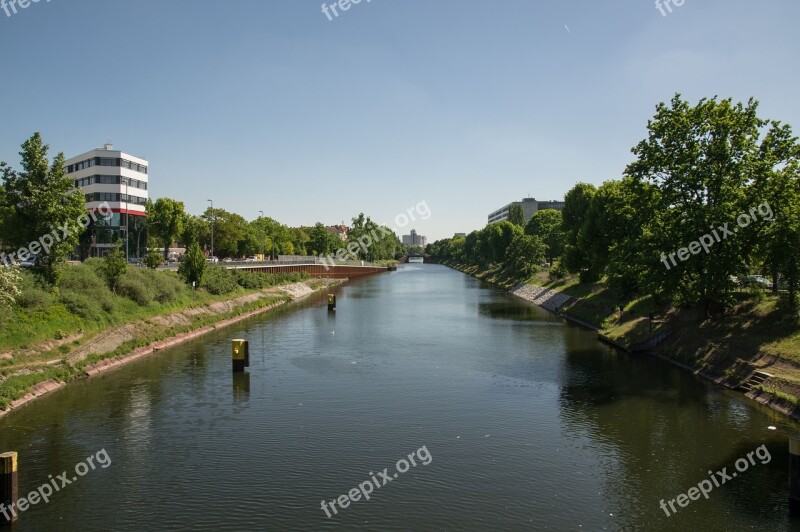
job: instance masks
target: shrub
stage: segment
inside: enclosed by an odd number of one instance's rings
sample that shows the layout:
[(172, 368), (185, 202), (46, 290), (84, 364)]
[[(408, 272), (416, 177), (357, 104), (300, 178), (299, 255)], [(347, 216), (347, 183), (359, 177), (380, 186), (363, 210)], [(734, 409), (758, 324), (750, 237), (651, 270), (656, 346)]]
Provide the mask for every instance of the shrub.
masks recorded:
[(148, 306), (153, 302), (154, 296), (148, 283), (134, 275), (130, 275), (131, 271), (117, 281), (117, 293), (122, 296), (132, 300), (140, 306)]
[(36, 275), (24, 270), (20, 272), (22, 281), (20, 285), (20, 294), (16, 296), (16, 302), (20, 307), (29, 309), (39, 307), (45, 307), (50, 305), (53, 300), (53, 296), (47, 286)]
[(151, 278), (153, 281), (153, 289), (154, 297), (156, 301), (163, 304), (170, 303), (176, 300), (185, 289), (185, 286), (176, 274), (171, 272), (153, 272)]
[(102, 304), (89, 296), (75, 291), (65, 291), (59, 297), (59, 302), (65, 306), (69, 312), (87, 320), (93, 321), (98, 323), (102, 323), (106, 321)]
[(154, 270), (164, 263), (164, 260), (162, 254), (155, 252), (150, 251), (144, 258), (144, 264), (149, 268)]
[(225, 268), (216, 266), (212, 266), (205, 269), (202, 277), (201, 286), (205, 288), (210, 293), (216, 295), (227, 294), (235, 291), (238, 287), (236, 276), (233, 272)]

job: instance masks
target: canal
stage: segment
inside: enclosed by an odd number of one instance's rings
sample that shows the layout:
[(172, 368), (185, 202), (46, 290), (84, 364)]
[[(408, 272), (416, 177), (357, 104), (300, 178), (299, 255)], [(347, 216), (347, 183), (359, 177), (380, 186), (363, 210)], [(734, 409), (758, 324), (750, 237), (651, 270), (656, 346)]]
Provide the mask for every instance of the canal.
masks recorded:
[[(657, 359), (619, 353), (598, 342), (594, 333), (565, 322), (536, 307), (443, 266), (408, 263), (395, 272), (363, 279), (338, 289), (338, 310), (329, 314), (322, 295), (229, 328), (102, 376), (72, 385), (0, 421), (0, 449), (20, 452), (20, 497), (63, 474), (76, 479), (22, 514), (17, 531), (284, 530), (368, 529), (373, 530), (575, 530), (622, 529), (655, 530), (789, 529), (787, 492), (788, 438), (797, 425), (737, 395), (707, 384)], [(667, 515), (659, 504), (684, 494), (717, 471), (735, 472), (734, 462), (758, 449), (744, 471)], [(251, 366), (247, 374), (232, 376), (229, 340), (240, 337), (251, 340)], [(95, 468), (74, 469), (92, 455)]]

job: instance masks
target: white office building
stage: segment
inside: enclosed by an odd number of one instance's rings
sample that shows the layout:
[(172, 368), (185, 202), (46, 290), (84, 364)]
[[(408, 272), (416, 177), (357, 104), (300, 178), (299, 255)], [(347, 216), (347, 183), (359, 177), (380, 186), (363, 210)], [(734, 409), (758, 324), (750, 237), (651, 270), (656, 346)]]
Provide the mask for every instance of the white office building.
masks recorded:
[(564, 205), (564, 201), (538, 201), (534, 198), (525, 198), (521, 201), (513, 202), (493, 212), (488, 215), (488, 224), (504, 221), (509, 219), (509, 210), (512, 205), (518, 205), (522, 207), (526, 224), (531, 219), (536, 212), (548, 209), (554, 209), (559, 211), (563, 210)]
[(90, 227), (81, 239), (80, 258), (101, 257), (114, 248), (118, 240), (123, 240), (123, 249), (130, 258), (142, 257), (146, 252), (147, 238), (144, 225), (146, 214), (145, 204), (148, 198), (148, 161), (119, 150), (114, 150), (113, 145), (107, 143), (104, 147), (95, 149), (67, 160), (65, 164), (68, 176), (85, 195), (87, 209), (91, 212), (96, 211), (105, 203), (109, 204), (112, 215), (108, 221), (101, 219)]

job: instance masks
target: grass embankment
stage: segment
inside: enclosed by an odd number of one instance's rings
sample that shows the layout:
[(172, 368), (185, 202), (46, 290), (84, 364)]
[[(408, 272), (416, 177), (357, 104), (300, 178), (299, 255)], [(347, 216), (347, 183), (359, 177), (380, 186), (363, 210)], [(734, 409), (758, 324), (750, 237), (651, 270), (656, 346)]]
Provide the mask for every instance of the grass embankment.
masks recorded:
[(143, 346), (290, 298), (287, 294), (270, 288), (309, 278), (306, 274), (258, 274), (213, 268), (204, 277), (200, 289), (195, 291), (185, 285), (173, 272), (128, 268), (115, 293), (111, 292), (100, 271), (101, 261), (89, 261), (84, 264), (64, 267), (61, 279), (56, 287), (47, 286), (30, 273), (23, 272), (22, 292), (13, 308), (4, 311), (0, 319), (0, 409), (27, 393), (31, 386), (52, 379), (64, 382), (83, 375), (85, 367), (100, 360), (120, 356)]
[[(508, 288), (524, 282), (566, 294), (572, 298), (561, 309), (561, 313), (593, 325), (607, 338), (630, 349), (639, 347), (654, 338), (669, 333), (668, 337), (651, 351), (660, 356), (672, 360), (719, 383), (734, 387), (738, 386), (758, 369), (773, 376), (754, 388), (757, 392), (766, 392), (783, 401), (790, 410), (800, 403), (800, 323), (796, 314), (787, 310), (781, 297), (756, 289), (734, 293), (736, 304), (726, 313), (706, 320), (697, 309), (683, 309), (658, 305), (652, 296), (623, 299), (614, 296), (604, 283), (580, 283), (577, 275), (554, 281), (550, 279), (547, 271), (541, 271), (526, 280), (511, 275), (499, 264), (486, 268), (449, 264), (453, 268), (498, 286)], [(652, 311), (654, 318), (651, 331), (649, 315)]]
[(478, 279), (491, 284), (500, 288), (509, 289), (523, 282), (532, 281), (535, 277), (523, 278), (503, 264), (495, 263), (486, 267), (482, 267), (475, 265), (467, 265), (451, 263), (445, 263), (445, 265)]
[[(739, 386), (757, 369), (773, 376), (753, 389), (769, 393), (793, 407), (797, 405), (800, 394), (800, 324), (796, 313), (786, 309), (784, 300), (778, 296), (757, 289), (735, 292), (735, 305), (726, 313), (706, 319), (698, 309), (676, 308), (659, 306), (650, 295), (627, 301), (613, 297), (603, 283), (579, 283), (575, 277), (554, 281), (549, 280), (545, 271), (532, 280), (535, 284), (567, 294), (573, 298), (562, 308), (562, 312), (596, 325), (604, 336), (629, 348), (641, 345), (651, 339), (666, 333), (671, 334), (652, 351), (659, 356), (675, 361), (708, 378), (731, 387)], [(651, 332), (649, 316), (650, 312), (655, 315)]]

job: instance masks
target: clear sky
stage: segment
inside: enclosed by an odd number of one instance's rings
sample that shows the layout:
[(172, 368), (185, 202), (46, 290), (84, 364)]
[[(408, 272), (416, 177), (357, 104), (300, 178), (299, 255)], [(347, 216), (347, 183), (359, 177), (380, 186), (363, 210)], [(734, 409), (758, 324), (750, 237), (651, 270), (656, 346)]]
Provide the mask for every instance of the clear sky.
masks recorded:
[(288, 225), (335, 224), (362, 212), (394, 227), (395, 216), (425, 200), (432, 216), (397, 230), (404, 233), (413, 227), (432, 240), (483, 227), (490, 211), (529, 195), (541, 200), (560, 199), (578, 180), (595, 183), (620, 176), (658, 103), (679, 92), (693, 102), (703, 97), (758, 98), (762, 116), (788, 122), (800, 131), (800, 3), (796, 0), (688, 0), (663, 16), (651, 0), (381, 0), (363, 1), (329, 21), (318, 0), (42, 0), (7, 16), (0, 8), (0, 158), (18, 167), (19, 144), (39, 130), (53, 151), (73, 156), (106, 143), (150, 160), (151, 197), (169, 196), (184, 201), (189, 212), (200, 213), (212, 197), (215, 205), (254, 219), (260, 210)]

